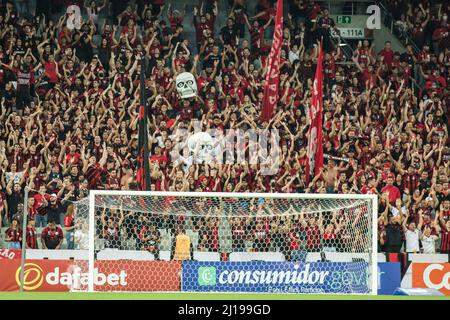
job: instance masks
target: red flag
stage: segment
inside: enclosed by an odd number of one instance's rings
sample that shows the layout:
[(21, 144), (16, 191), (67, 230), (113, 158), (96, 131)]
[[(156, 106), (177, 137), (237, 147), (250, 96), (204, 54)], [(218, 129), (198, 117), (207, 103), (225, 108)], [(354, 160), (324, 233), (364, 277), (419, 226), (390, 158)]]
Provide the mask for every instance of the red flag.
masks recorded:
[(277, 5), (277, 9), (273, 41), (267, 65), (268, 67), (265, 80), (264, 97), (263, 96), (261, 119), (263, 121), (270, 121), (277, 104), (279, 95), (279, 72), (281, 56), (283, 21), (283, 0), (278, 0)]
[(308, 184), (310, 181), (310, 177), (313, 177), (318, 174), (323, 166), (323, 156), (322, 133), (322, 109), (323, 73), (322, 75), (323, 60), (322, 41), (321, 40), (317, 62), (316, 71), (311, 101), (310, 112), (310, 118), (311, 122), (308, 133), (307, 161), (306, 166), (306, 178)]

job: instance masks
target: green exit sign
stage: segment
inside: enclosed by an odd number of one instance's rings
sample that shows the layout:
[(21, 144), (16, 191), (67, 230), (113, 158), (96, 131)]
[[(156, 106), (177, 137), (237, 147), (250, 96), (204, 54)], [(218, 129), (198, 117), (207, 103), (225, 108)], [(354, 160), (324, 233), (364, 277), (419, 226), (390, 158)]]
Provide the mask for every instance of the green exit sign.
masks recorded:
[(350, 24), (351, 22), (351, 16), (337, 16), (337, 23), (340, 24)]

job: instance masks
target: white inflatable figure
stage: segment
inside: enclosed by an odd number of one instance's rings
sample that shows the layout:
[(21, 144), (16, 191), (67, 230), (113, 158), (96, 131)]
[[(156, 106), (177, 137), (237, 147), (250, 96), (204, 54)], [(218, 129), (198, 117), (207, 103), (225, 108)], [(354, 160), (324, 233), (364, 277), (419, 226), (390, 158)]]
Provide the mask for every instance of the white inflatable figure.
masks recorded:
[(77, 29), (77, 30), (81, 29), (82, 21), (81, 11), (79, 6), (77, 5), (71, 5), (67, 7), (66, 12), (68, 15), (67, 22), (66, 20), (66, 25), (69, 30)]
[(204, 161), (212, 161), (215, 155), (214, 144), (213, 137), (212, 139), (211, 135), (205, 132), (198, 132), (189, 137), (187, 143), (189, 150), (193, 155), (193, 157), (198, 161), (195, 163), (201, 163)]
[(191, 73), (187, 72), (183, 72), (176, 77), (176, 89), (183, 99), (189, 98), (197, 96), (197, 86), (195, 78)]

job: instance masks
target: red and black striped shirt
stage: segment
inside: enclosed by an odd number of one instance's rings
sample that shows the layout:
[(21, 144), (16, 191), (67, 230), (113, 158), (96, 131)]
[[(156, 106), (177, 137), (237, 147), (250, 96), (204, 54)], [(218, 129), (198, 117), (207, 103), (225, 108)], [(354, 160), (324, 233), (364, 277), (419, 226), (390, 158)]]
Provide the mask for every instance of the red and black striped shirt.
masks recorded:
[(27, 247), (30, 249), (38, 249), (37, 234), (37, 232), (35, 228), (33, 227), (27, 227), (26, 234), (26, 239)]
[(36, 214), (38, 213), (37, 209), (33, 206), (32, 207), (28, 207), (27, 212), (28, 213), (27, 216), (28, 220), (31, 219), (35, 219)]
[(408, 173), (404, 175), (403, 180), (403, 187), (406, 188), (412, 192), (418, 188), (419, 184), (419, 175), (416, 173), (412, 174), (408, 174)]
[(100, 182), (101, 172), (102, 174), (102, 169), (97, 165), (90, 165), (86, 170), (85, 174), (84, 172), (86, 178), (89, 182), (89, 188), (92, 189), (96, 187), (98, 182)]
[(20, 242), (22, 239), (22, 232), (20, 228), (16, 229), (8, 228), (6, 231), (6, 236), (9, 238), (11, 238), (10, 242)]
[(443, 253), (450, 253), (450, 230), (446, 229), (447, 228), (441, 230), (441, 245), (440, 252)]

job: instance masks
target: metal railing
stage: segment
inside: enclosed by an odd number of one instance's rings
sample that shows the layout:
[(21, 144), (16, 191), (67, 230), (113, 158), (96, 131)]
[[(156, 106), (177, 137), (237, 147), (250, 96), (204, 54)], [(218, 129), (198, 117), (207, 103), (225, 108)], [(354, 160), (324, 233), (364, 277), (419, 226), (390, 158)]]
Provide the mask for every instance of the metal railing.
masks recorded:
[[(381, 19), (383, 23), (386, 27), (390, 29), (391, 34), (397, 38), (403, 45), (411, 45), (413, 50), (414, 54), (418, 54), (420, 51), (420, 49), (413, 40), (410, 33), (406, 32), (400, 33), (395, 27), (395, 23), (393, 15), (389, 11), (386, 7), (385, 4), (380, 1), (378, 4), (381, 10)], [(416, 79), (419, 78), (417, 70), (413, 70), (414, 72), (412, 79), (412, 88), (415, 93), (417, 93), (421, 90), (421, 86), (419, 84)]]
[(324, 2), (328, 9), (329, 7), (330, 14), (335, 15), (362, 15), (366, 14), (366, 10), (369, 5), (375, 4), (375, 1), (361, 0), (346, 1), (344, 0), (329, 0)]
[(402, 44), (407, 45), (412, 45), (413, 50), (416, 55), (420, 51), (420, 49), (416, 44), (412, 38), (410, 33), (408, 32), (404, 32), (400, 33), (395, 27), (395, 23), (394, 19), (392, 15), (382, 2), (378, 4), (381, 10), (382, 17), (382, 21), (386, 27), (390, 29), (391, 33), (399, 39)]

